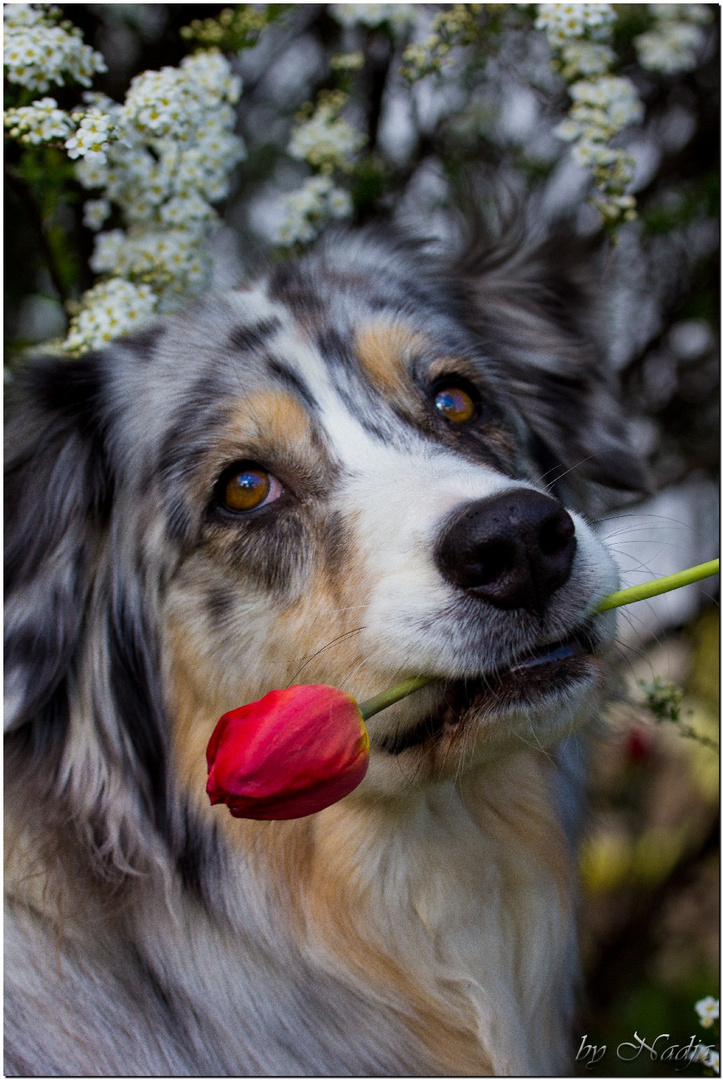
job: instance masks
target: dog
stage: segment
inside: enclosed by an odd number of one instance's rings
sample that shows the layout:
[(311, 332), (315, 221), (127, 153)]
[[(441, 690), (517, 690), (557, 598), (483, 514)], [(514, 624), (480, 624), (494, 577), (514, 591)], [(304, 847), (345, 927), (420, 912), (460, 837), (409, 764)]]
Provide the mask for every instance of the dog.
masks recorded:
[[(580, 731), (598, 717), (609, 687), (615, 616), (589, 614), (617, 584), (616, 568), (587, 518), (605, 487), (632, 488), (644, 483), (591, 327), (585, 283), (552, 242), (444, 257), (400, 236), (369, 230), (331, 234), (314, 250), (76, 360), (50, 357), (28, 362), (11, 402), (6, 459), (6, 1074), (23, 1075), (555, 1075), (568, 1071), (577, 979), (574, 832), (580, 813)], [(244, 821), (207, 802), (205, 748), (220, 714), (293, 682), (332, 684), (364, 700), (406, 677), (434, 676), (432, 683), (369, 720), (370, 767), (358, 789), (319, 813), (291, 821)]]

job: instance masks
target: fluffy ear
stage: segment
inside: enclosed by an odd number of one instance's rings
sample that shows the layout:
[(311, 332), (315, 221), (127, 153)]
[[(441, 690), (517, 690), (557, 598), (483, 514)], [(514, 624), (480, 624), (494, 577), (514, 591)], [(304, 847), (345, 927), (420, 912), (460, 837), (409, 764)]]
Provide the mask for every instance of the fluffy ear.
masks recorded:
[[(111, 464), (108, 405), (106, 399), (106, 366), (120, 361), (116, 351), (76, 359), (49, 359), (31, 364), (21, 378), (9, 407), (6, 458), (6, 577), (5, 656), (8, 783), (25, 799), (55, 798), (60, 817), (73, 825), (105, 873), (135, 864), (155, 834), (168, 830), (166, 726), (159, 672), (152, 575), (145, 571), (134, 525), (131, 493), (120, 506), (120, 487)], [(129, 339), (119, 348), (132, 349), (135, 343)], [(121, 789), (129, 798), (112, 797)]]
[(68, 671), (82, 625), (91, 578), (90, 567), (108, 515), (113, 485), (97, 418), (100, 413), (101, 371), (96, 358), (90, 356), (74, 361), (51, 358), (32, 364), (21, 376), (10, 397), (6, 441), (5, 499), (5, 646), (6, 728), (15, 728), (40, 715), (57, 692)]
[(649, 490), (649, 478), (644, 464), (629, 446), (614, 381), (596, 341), (591, 282), (592, 252), (586, 252), (577, 238), (557, 234), (532, 249), (516, 241), (499, 244), (491, 250), (479, 244), (465, 252), (455, 268), (463, 290), (467, 321), (482, 339), (487, 352), (497, 360), (512, 396), (535, 436), (539, 458), (548, 482), (567, 473), (572, 482), (579, 476), (619, 490), (643, 492)]

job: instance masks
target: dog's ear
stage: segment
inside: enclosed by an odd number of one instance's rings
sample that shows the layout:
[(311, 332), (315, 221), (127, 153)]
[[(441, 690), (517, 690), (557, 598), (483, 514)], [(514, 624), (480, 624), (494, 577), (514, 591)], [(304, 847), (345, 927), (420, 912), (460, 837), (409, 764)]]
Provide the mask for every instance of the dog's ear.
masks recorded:
[[(82, 837), (104, 873), (132, 866), (155, 829), (167, 827), (167, 746), (156, 632), (154, 578), (144, 565), (133, 520), (133, 491), (120, 505), (120, 484), (113, 468), (111, 406), (107, 375), (139, 345), (130, 337), (105, 352), (74, 360), (50, 358), (30, 363), (12, 391), (6, 428), (6, 609), (5, 613), (6, 743), (7, 779), (31, 786), (33, 799), (53, 794), (66, 820), (88, 830)], [(137, 795), (124, 801), (112, 797), (120, 789)]]
[(461, 285), (465, 319), (481, 338), (485, 349), (496, 360), (512, 397), (532, 431), (546, 483), (566, 474), (573, 483), (579, 476), (622, 491), (645, 492), (651, 490), (647, 470), (628, 442), (615, 382), (597, 342), (594, 312), (594, 252), (573, 236), (561, 232), (530, 248), (517, 237), (490, 247), (484, 238), (466, 250), (457, 261), (453, 273)]
[(10, 390), (6, 431), (5, 505), (5, 643), (6, 728), (17, 728), (43, 711), (67, 675), (83, 621), (91, 578), (91, 566), (112, 498), (113, 483), (104, 448), (103, 433), (99, 424), (103, 371), (97, 357), (90, 355), (77, 360), (47, 358), (30, 364)]

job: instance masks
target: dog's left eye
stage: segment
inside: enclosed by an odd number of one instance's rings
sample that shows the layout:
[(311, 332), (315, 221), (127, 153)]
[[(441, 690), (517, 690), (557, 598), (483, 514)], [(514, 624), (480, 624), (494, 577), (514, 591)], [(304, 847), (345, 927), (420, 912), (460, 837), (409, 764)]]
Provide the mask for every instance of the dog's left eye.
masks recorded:
[(454, 382), (447, 382), (443, 384), (437, 384), (434, 389), (434, 405), (438, 412), (447, 420), (456, 425), (461, 425), (469, 423), (479, 415), (479, 402), (471, 387), (469, 388)]
[(254, 463), (241, 463), (226, 470), (222, 475), (217, 486), (217, 502), (223, 509), (236, 513), (243, 513), (257, 509), (275, 500), (282, 494), (284, 489), (275, 476)]

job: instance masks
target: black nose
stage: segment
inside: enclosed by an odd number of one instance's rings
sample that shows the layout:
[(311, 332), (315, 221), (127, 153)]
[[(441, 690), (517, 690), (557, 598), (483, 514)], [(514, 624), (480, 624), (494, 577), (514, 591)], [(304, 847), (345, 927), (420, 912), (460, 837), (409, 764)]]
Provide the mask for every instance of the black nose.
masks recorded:
[(542, 613), (553, 593), (567, 581), (570, 575), (576, 547), (575, 528), (571, 516), (556, 500), (531, 489), (519, 489), (468, 504), (449, 521), (436, 548), (435, 557), (441, 573), (450, 582), (502, 609), (524, 609)]

